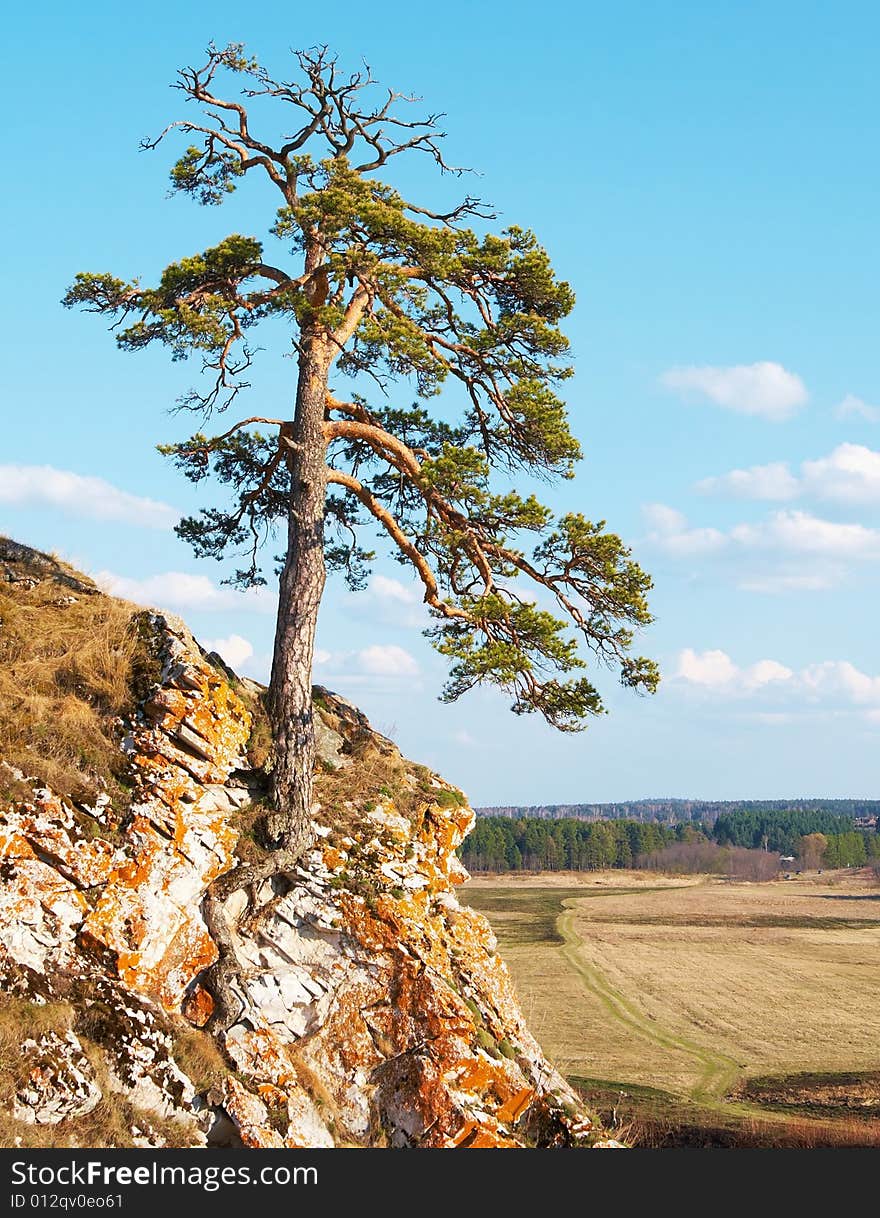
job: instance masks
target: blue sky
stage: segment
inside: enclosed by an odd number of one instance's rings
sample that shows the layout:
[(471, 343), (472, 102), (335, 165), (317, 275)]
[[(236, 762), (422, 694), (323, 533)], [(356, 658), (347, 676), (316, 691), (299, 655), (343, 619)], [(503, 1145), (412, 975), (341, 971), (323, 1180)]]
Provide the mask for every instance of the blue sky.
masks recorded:
[[(876, 626), (880, 541), (880, 418), (877, 113), (879, 9), (867, 3), (605, 4), (452, 4), (422, 11), (394, 0), (379, 8), (340, 2), (316, 17), (284, 5), (187, 4), (185, 11), (160, 0), (133, 25), (111, 4), (22, 6), (8, 19), (6, 49), (8, 180), (2, 199), (8, 291), (4, 295), (0, 531), (72, 558), (124, 595), (176, 609), (246, 672), (265, 677), (273, 629), (271, 594), (240, 596), (222, 587), (223, 569), (194, 559), (169, 526), (198, 503), (154, 446), (185, 435), (187, 422), (165, 412), (192, 377), (158, 353), (120, 355), (96, 319), (63, 312), (57, 301), (81, 268), (149, 278), (164, 265), (236, 231), (262, 233), (271, 198), (248, 188), (219, 210), (165, 197), (170, 150), (141, 154), (137, 143), (178, 115), (179, 97), (167, 88), (178, 66), (198, 59), (207, 40), (242, 40), (283, 75), (287, 47), (329, 42), (352, 65), (365, 55), (381, 82), (424, 95), (427, 108), (447, 111), (448, 157), (483, 174), (465, 185), (494, 203), (504, 221), (534, 227), (579, 297), (568, 326), (578, 371), (567, 387), (574, 429), (587, 451), (576, 480), (553, 494), (554, 505), (608, 520), (655, 577), (655, 621), (640, 648), (660, 660), (665, 683), (649, 701), (616, 691), (610, 674), (597, 677), (612, 712), (580, 736), (557, 736), (536, 717), (515, 718), (498, 695), (481, 691), (452, 707), (437, 703), (444, 665), (423, 640), (419, 595), (396, 564), (381, 563), (371, 590), (357, 598), (331, 583), (320, 622), (318, 679), (353, 699), (413, 757), (436, 766), (480, 803), (572, 802), (674, 795), (724, 798), (875, 794), (880, 733), (880, 648)], [(291, 395), (293, 367), (281, 343), (263, 354), (252, 392), (253, 411), (274, 414)], [(405, 185), (433, 204), (437, 180), (414, 169)]]

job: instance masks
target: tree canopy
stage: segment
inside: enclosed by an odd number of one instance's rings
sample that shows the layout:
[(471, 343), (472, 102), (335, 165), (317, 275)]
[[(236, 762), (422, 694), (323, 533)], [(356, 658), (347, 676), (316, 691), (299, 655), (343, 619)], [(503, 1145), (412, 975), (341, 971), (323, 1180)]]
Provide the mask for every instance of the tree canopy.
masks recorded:
[[(326, 48), (296, 53), (297, 80), (276, 79), (238, 44), (209, 48), (204, 66), (182, 70), (176, 86), (201, 113), (176, 121), (145, 147), (155, 148), (174, 130), (190, 140), (171, 170), (171, 187), (210, 207), (221, 203), (249, 176), (261, 177), (276, 194), (263, 236), (234, 235), (194, 255), (170, 263), (152, 286), (102, 273), (80, 273), (63, 300), (111, 318), (118, 346), (131, 352), (162, 344), (175, 360), (201, 356), (205, 377), (178, 404), (203, 416), (202, 428), (189, 439), (162, 449), (198, 485), (211, 477), (226, 489), (223, 500), (180, 522), (178, 532), (201, 557), (239, 556), (233, 580), (242, 586), (265, 582), (280, 527), (288, 527), (288, 563), (297, 513), (306, 532), (302, 487), (318, 482), (325, 563), (360, 589), (368, 576), (378, 532), (419, 579), (432, 617), (431, 640), (450, 663), (447, 701), (485, 682), (506, 690), (517, 713), (538, 711), (556, 728), (576, 731), (604, 706), (587, 668), (584, 650), (636, 691), (654, 691), (659, 678), (654, 662), (631, 654), (635, 630), (651, 621), (646, 595), (652, 584), (618, 536), (575, 512), (555, 519), (550, 509), (515, 485), (523, 478), (571, 477), (582, 450), (570, 429), (561, 389), (573, 372), (561, 324), (575, 301), (532, 231), (514, 225), (490, 232), (491, 210), (469, 195), (444, 213), (411, 200), (380, 177), (400, 154), (425, 153), (442, 172), (460, 173), (444, 161), (437, 115), (412, 120), (404, 110), (411, 97), (377, 89), (368, 69), (344, 76)], [(299, 362), (297, 408), (252, 414), (210, 435), (204, 424), (239, 401), (257, 352), (256, 329), (269, 319), (283, 320)], [(292, 130), (271, 143), (251, 130), (271, 102)], [(307, 388), (320, 404), (320, 420), (309, 430), (304, 421)], [(240, 101), (218, 88), (224, 76), (240, 83)]]

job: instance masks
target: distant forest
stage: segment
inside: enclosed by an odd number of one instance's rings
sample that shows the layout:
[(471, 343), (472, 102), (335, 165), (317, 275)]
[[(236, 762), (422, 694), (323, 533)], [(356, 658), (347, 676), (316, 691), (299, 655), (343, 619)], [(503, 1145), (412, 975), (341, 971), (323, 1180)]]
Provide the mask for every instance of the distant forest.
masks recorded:
[(745, 878), (766, 879), (779, 872), (780, 856), (795, 856), (794, 867), (828, 867), (861, 866), (880, 857), (880, 837), (875, 831), (856, 829), (854, 815), (846, 816), (823, 808), (768, 810), (764, 804), (718, 814), (713, 823), (681, 823), (673, 825), (623, 819), (590, 821), (570, 817), (558, 819), (501, 816), (480, 818), (460, 850), (462, 861), (470, 871), (587, 870), (631, 867), (688, 871), (725, 871)]
[(810, 798), (778, 800), (707, 801), (672, 798), (659, 798), (626, 802), (558, 805), (481, 807), (474, 809), (478, 817), (551, 820), (570, 819), (589, 821), (631, 820), (644, 823), (655, 822), (670, 825), (695, 822), (712, 825), (719, 816), (745, 811), (763, 813), (820, 811), (843, 817), (868, 817), (880, 815), (880, 800)]

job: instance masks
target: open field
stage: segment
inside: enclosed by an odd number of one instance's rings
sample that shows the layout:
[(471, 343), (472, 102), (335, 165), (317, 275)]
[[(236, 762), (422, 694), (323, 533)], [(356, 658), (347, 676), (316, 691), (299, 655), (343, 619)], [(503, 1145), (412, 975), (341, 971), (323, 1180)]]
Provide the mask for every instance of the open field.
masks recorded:
[(690, 878), (683, 881), (620, 871), (561, 876), (476, 878), (465, 887), (463, 897), (489, 916), (517, 984), (527, 1017), (548, 1055), (602, 1105), (632, 1113), (697, 1107), (723, 1124), (723, 1113), (739, 1122), (756, 1117), (855, 1115), (865, 1133), (880, 1140), (880, 1048), (873, 1017), (880, 999), (880, 891), (861, 876), (838, 872), (763, 885)]

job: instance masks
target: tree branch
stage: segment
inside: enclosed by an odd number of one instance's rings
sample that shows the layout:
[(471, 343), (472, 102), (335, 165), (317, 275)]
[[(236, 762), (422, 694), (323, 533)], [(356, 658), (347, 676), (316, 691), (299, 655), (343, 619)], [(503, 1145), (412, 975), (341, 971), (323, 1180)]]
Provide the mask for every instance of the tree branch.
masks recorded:
[(403, 473), (412, 487), (420, 493), (426, 504), (448, 526), (461, 532), (464, 545), (484, 581), (486, 592), (490, 591), (494, 583), (492, 571), (473, 525), (464, 514), (458, 511), (442, 496), (432, 488), (425, 484), (419, 460), (411, 448), (398, 438), (377, 425), (352, 419), (325, 422), (324, 429), (329, 442), (337, 437), (363, 441)]
[(425, 589), (424, 602), (446, 618), (470, 619), (466, 611), (450, 604), (441, 597), (436, 578), (427, 561), (406, 535), (395, 518), (384, 506), (363, 484), (353, 477), (327, 466), (326, 476), (327, 482), (343, 487), (355, 495), (364, 506), (383, 527), (399, 549), (414, 567)]

